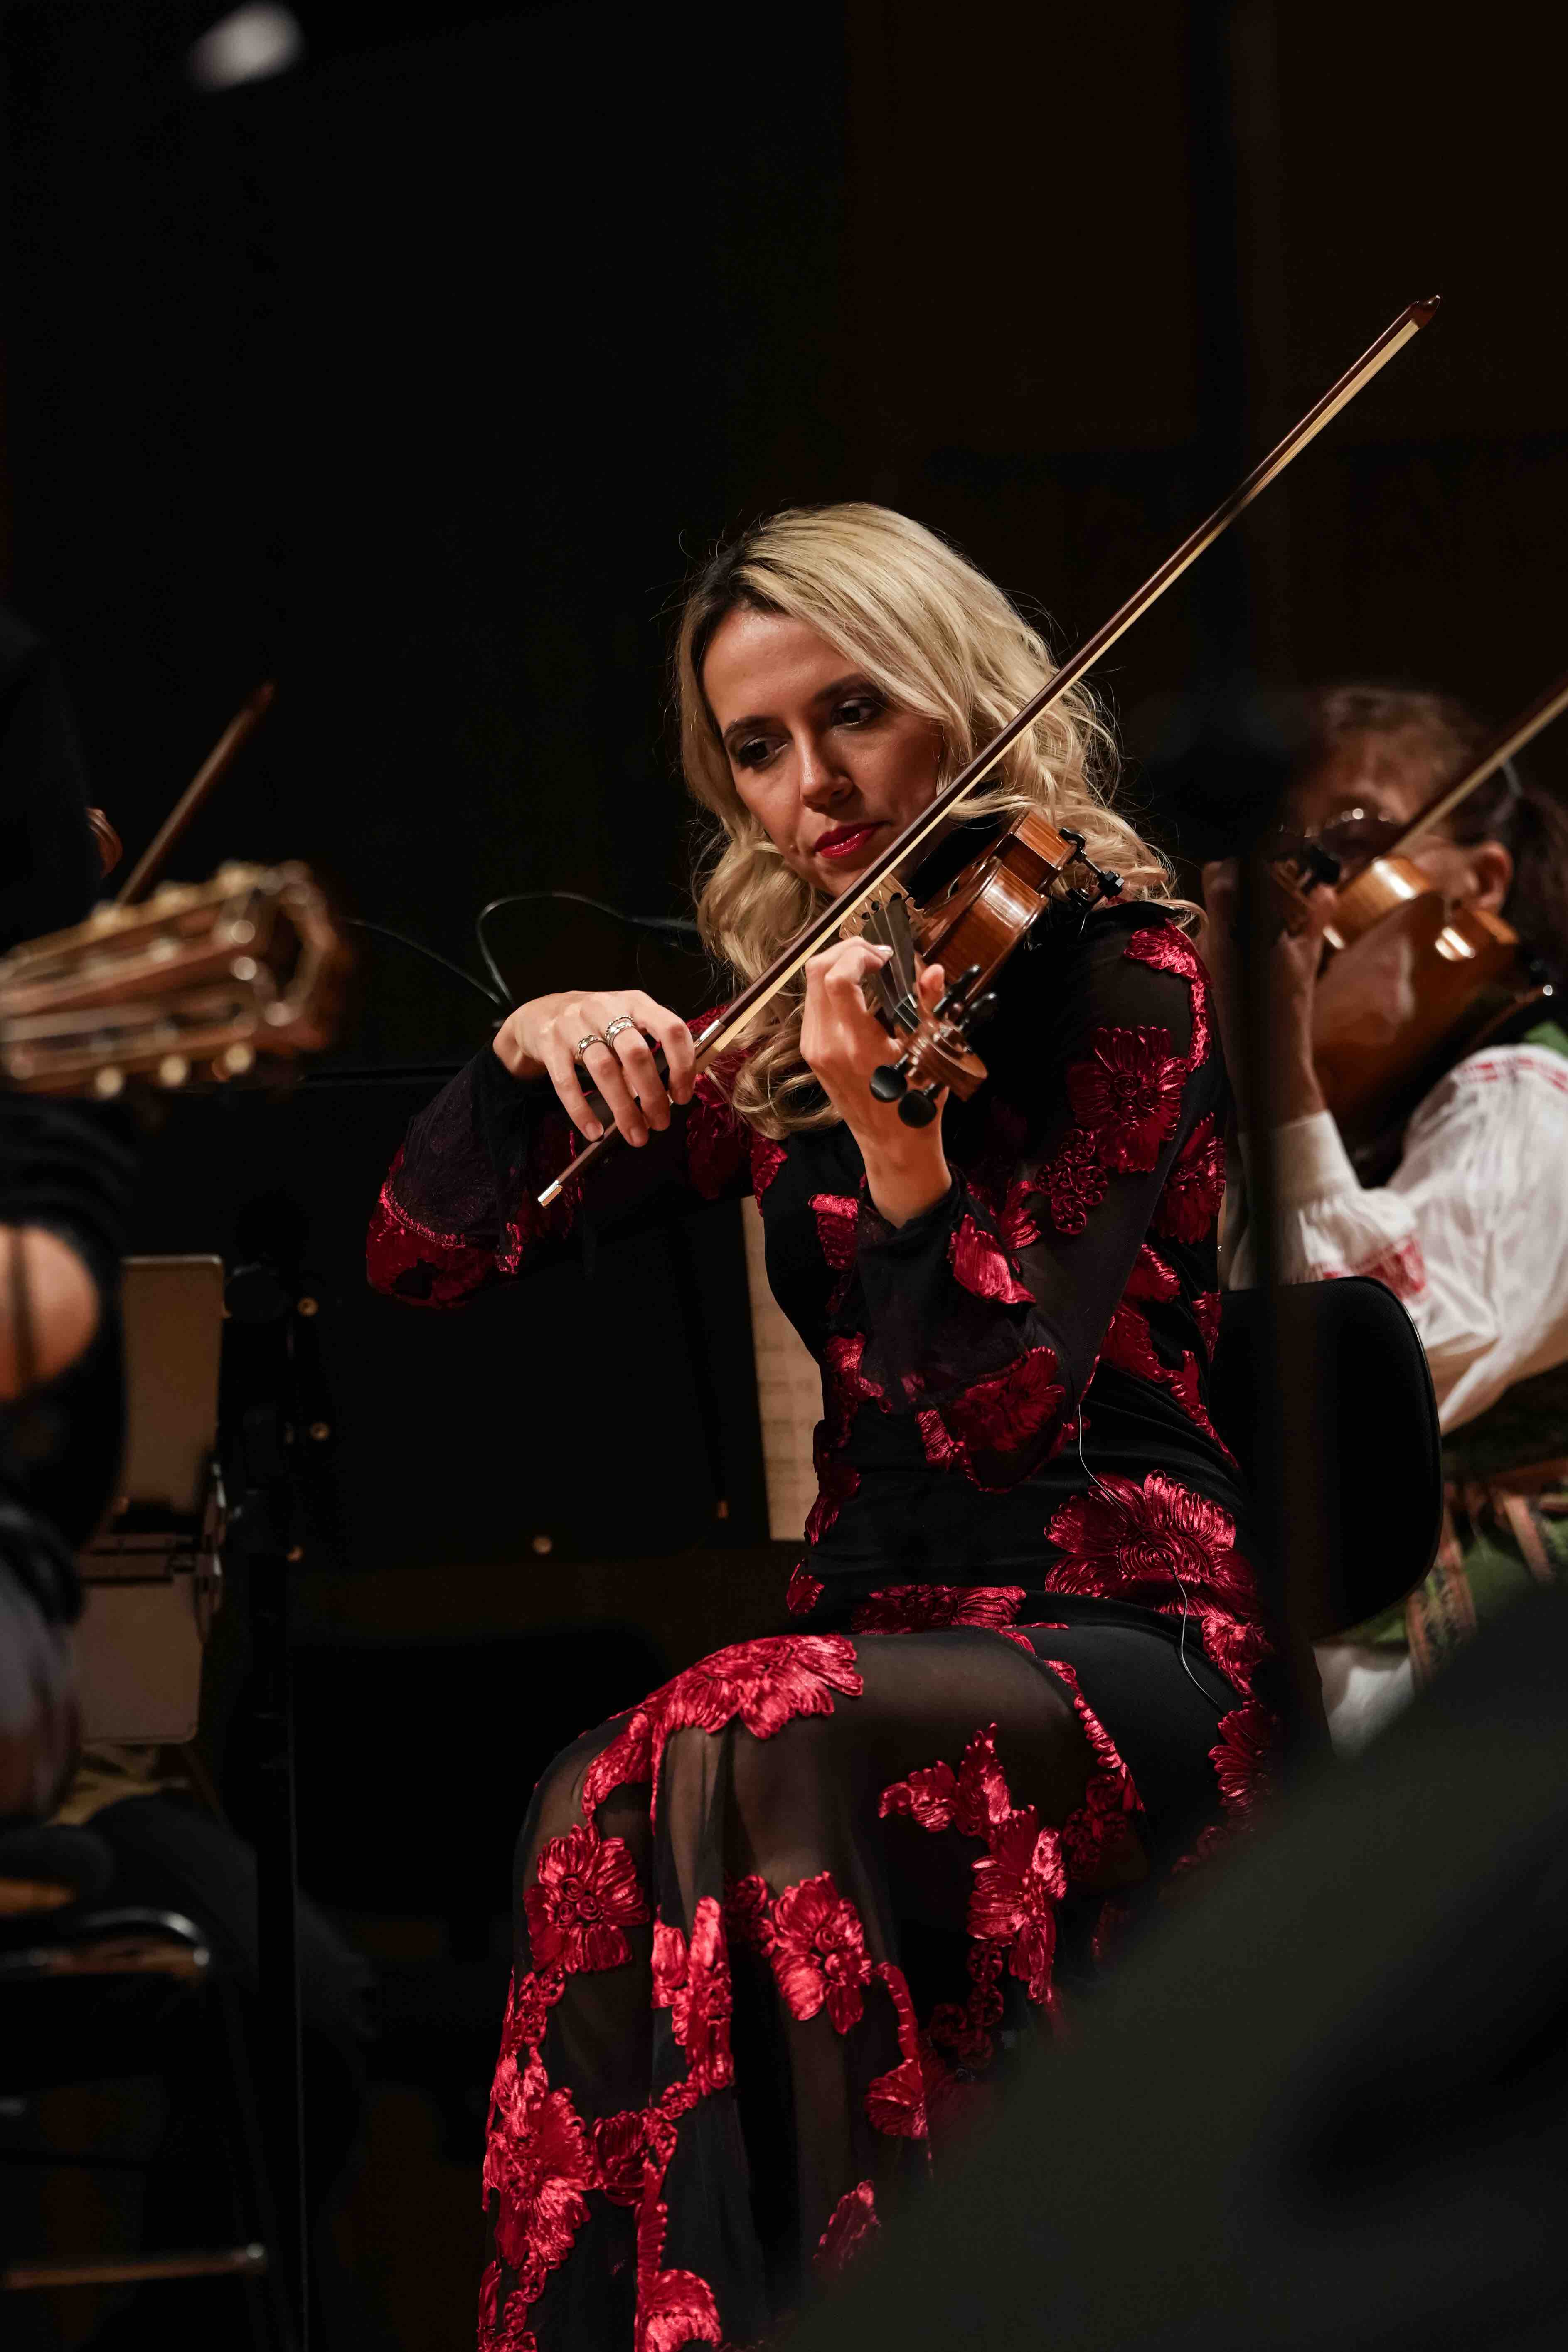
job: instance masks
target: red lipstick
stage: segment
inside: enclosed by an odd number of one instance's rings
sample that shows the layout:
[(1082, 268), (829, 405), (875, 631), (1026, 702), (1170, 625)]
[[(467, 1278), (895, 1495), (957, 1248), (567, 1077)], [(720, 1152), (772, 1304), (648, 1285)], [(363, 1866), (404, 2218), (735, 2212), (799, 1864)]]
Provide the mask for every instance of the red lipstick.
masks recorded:
[(879, 829), (879, 821), (863, 821), (859, 823), (836, 828), (822, 835), (815, 845), (816, 854), (831, 858), (847, 857), (864, 845), (874, 832)]

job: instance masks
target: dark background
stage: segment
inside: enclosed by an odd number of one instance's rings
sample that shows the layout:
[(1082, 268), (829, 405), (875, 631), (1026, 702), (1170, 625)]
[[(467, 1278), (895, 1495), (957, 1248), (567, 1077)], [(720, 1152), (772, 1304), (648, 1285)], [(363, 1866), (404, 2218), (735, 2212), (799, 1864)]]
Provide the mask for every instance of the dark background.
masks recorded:
[[(1563, 37), (1522, 5), (1468, 19), (1332, 0), (1102, 8), (807, 0), (791, 9), (298, 5), (306, 56), (278, 79), (204, 96), (184, 68), (214, 0), (41, 0), (4, 11), (4, 593), (62, 654), (96, 789), (134, 856), (244, 693), (274, 676), (277, 713), (181, 850), (175, 871), (198, 877), (226, 856), (306, 857), (360, 915), (472, 968), (475, 911), (505, 890), (582, 889), (643, 914), (681, 911), (693, 844), (665, 729), (668, 620), (685, 570), (720, 534), (781, 503), (868, 495), (950, 533), (1069, 644), (1087, 632), (1409, 299), (1440, 290), (1444, 312), (1258, 508), (1247, 539), (1251, 656), (1278, 682), (1368, 670), (1439, 682), (1501, 718), (1563, 665), (1560, 555), (1568, 505), (1568, 383), (1561, 278)], [(434, 1081), (326, 1087), (316, 1078), (290, 1105), (184, 1105), (149, 1149), (140, 1244), (236, 1250), (270, 1203), (325, 1310), (318, 1331), (327, 1442), (299, 1596), (305, 1873), (382, 1966), (384, 2022), (366, 2158), (340, 2228), (363, 2304), (345, 2340), (433, 2349), (466, 2328), (477, 2245), (476, 2130), (503, 1970), (507, 1843), (543, 1755), (652, 1674), (771, 1619), (785, 1564), (766, 1540), (734, 1217), (699, 1221), (689, 1258), (623, 1251), (442, 1322), (368, 1298), (358, 1276), (362, 1221), (402, 1123)], [(1218, 845), (1161, 763), (1212, 619), (1196, 573), (1115, 651), (1101, 678), (1132, 756), (1131, 800), (1178, 851)], [(329, 1066), (360, 1073), (458, 1062), (489, 1034), (481, 997), (409, 950), (365, 935), (359, 1012)], [(606, 970), (626, 938), (566, 909), (535, 907), (506, 923), (503, 961), (520, 992)], [(695, 1296), (724, 1375), (707, 1423), (681, 1309)], [(1538, 773), (1568, 775), (1563, 737), (1539, 747)]]

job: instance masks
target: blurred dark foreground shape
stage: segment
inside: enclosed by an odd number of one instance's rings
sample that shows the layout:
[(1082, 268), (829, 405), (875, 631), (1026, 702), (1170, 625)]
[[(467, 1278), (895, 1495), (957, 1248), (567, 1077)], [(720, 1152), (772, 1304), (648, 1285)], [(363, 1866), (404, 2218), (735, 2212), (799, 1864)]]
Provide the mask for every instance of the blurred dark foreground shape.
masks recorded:
[(1356, 1764), (1321, 1768), (1264, 1832), (1121, 1969), (1073, 2042), (1041, 2059), (964, 2166), (942, 2183), (940, 2229), (917, 2211), (788, 2339), (792, 2352), (1046, 2348), (1058, 2352), (1257, 2352), (1258, 2347), (1388, 2347), (1388, 2352), (1543, 2352), (1564, 2342), (1568, 2306), (1562, 2218), (1568, 2208), (1568, 1597), (1542, 1591), (1484, 1635)]

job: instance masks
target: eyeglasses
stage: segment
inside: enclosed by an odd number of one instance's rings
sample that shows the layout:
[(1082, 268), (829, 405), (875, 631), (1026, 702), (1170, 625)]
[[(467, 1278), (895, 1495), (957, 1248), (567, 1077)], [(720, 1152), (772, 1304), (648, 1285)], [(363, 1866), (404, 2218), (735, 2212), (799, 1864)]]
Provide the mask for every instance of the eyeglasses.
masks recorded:
[(1386, 852), (1405, 830), (1406, 821), (1390, 816), (1377, 810), (1358, 806), (1340, 811), (1319, 827), (1307, 829), (1301, 838), (1313, 843), (1347, 866), (1360, 866)]

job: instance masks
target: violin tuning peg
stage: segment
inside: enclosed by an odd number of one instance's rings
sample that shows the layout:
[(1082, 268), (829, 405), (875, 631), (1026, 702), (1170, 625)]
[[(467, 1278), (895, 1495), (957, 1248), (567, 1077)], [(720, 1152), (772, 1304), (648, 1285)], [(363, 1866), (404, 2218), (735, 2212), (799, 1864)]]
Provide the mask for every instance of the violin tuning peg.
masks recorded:
[(992, 990), (968, 1008), (968, 1026), (973, 1027), (991, 1017), (996, 1010), (999, 1001), (998, 993)]
[(907, 1094), (908, 1081), (901, 1065), (892, 1064), (879, 1066), (871, 1075), (868, 1087), (876, 1099), (885, 1102), (900, 1101)]
[(899, 1103), (899, 1116), (903, 1124), (912, 1128), (924, 1128), (937, 1117), (936, 1095), (939, 1090), (934, 1087), (926, 1090), (911, 1089), (905, 1092)]
[(981, 966), (975, 963), (965, 970), (946, 989), (936, 1008), (938, 1017), (943, 1017), (957, 1006), (963, 1003), (969, 991), (981, 975)]

